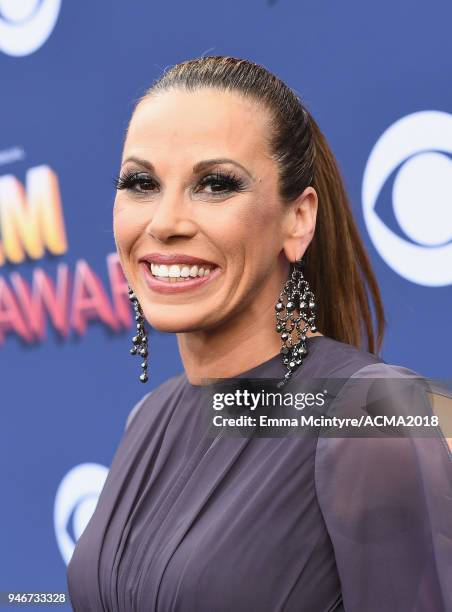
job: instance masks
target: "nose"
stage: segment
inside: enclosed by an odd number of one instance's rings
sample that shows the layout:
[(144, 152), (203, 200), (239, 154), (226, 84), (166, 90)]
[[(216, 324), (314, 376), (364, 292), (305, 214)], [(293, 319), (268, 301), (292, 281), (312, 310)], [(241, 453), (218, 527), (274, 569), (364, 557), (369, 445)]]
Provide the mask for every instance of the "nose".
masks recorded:
[(165, 242), (173, 237), (178, 236), (187, 238), (193, 236), (196, 232), (196, 224), (189, 218), (187, 208), (184, 203), (184, 199), (182, 195), (174, 193), (168, 193), (161, 197), (158, 201), (153, 209), (152, 217), (146, 227), (146, 232), (158, 242)]

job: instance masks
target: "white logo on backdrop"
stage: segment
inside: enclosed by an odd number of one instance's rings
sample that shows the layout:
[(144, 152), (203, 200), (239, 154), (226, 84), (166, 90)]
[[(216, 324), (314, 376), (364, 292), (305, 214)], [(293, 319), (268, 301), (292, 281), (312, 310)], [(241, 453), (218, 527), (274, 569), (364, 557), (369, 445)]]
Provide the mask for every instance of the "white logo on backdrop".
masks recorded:
[[(109, 469), (100, 464), (90, 463), (77, 465), (64, 476), (57, 490), (54, 507), (54, 525), (57, 542), (65, 563), (69, 563), (76, 543), (86, 527), (95, 509), (100, 494), (108, 474)], [(67, 530), (71, 526), (74, 538)], [(72, 525), (68, 524), (72, 514)]]
[[(443, 286), (452, 284), (452, 161), (446, 153), (452, 153), (452, 114), (436, 111), (425, 111), (411, 114), (397, 121), (386, 130), (375, 144), (368, 159), (363, 177), (362, 196), (364, 218), (370, 237), (383, 260), (398, 274), (414, 283), (427, 286)], [(387, 179), (398, 168), (392, 191), (392, 202), (395, 218), (409, 240), (394, 233), (376, 214), (375, 207), (379, 195)]]
[(43, 45), (53, 30), (58, 17), (61, 5), (61, 0), (0, 0), (0, 50), (11, 56), (24, 56), (33, 53)]

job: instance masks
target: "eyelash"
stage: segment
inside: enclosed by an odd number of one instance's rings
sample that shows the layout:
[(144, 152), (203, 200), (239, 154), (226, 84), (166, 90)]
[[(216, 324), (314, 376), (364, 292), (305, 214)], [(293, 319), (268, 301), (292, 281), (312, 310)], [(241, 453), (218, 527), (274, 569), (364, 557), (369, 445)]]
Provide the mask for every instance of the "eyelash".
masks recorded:
[[(215, 172), (205, 176), (199, 181), (199, 185), (204, 186), (210, 184), (220, 184), (230, 192), (239, 192), (245, 190), (245, 184), (241, 178), (231, 172)], [(157, 184), (153, 179), (147, 176), (144, 172), (130, 171), (126, 172), (113, 180), (113, 184), (117, 190), (125, 190), (142, 195), (149, 192), (143, 191), (139, 191), (135, 189), (136, 186), (148, 183)], [(221, 195), (225, 193), (225, 190), (216, 192), (214, 190), (210, 195)], [(140, 179), (140, 175), (145, 175)]]

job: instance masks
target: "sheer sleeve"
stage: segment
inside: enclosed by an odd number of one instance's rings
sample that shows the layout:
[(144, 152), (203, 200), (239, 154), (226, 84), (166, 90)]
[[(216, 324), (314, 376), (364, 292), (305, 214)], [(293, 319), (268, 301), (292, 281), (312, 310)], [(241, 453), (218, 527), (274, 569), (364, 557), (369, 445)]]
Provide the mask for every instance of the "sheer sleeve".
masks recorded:
[(318, 438), (315, 462), (315, 482), (319, 504), (333, 545), (342, 591), (345, 612), (443, 612), (452, 610), (452, 454), (445, 436), (451, 434), (452, 395), (448, 386), (443, 386), (403, 367), (379, 363), (364, 367), (345, 384), (330, 408), (330, 414), (354, 417), (384, 415), (403, 416), (416, 415), (435, 424), (431, 417), (442, 411), (439, 426), (405, 427), (396, 420), (389, 427), (355, 428), (347, 432), (324, 428)]

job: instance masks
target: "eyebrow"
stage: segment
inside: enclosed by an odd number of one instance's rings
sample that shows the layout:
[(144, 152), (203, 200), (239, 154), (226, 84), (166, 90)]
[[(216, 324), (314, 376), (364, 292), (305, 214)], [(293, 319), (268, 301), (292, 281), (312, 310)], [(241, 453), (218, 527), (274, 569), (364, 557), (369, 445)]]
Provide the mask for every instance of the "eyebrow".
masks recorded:
[[(228, 158), (212, 158), (214, 159), (203, 160), (197, 163), (193, 167), (193, 172), (195, 173), (200, 172), (211, 166), (216, 165), (228, 163), (236, 166), (242, 169), (251, 179), (255, 180), (254, 177), (248, 169), (244, 166), (238, 162), (232, 159)], [(139, 158), (134, 156), (130, 156), (125, 159), (122, 164), (123, 165), (127, 162), (134, 162), (146, 168), (152, 172), (155, 172), (155, 169), (152, 163), (144, 159)]]

